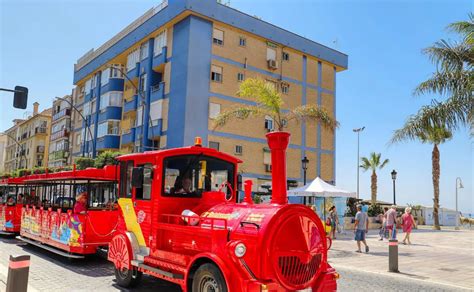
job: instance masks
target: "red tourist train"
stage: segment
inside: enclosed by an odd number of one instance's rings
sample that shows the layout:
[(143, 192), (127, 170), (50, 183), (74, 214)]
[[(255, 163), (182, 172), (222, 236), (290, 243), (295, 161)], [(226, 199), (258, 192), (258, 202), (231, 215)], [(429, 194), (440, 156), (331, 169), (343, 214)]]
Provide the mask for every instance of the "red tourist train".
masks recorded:
[(23, 178), (8, 178), (0, 180), (0, 235), (14, 235), (19, 234), (20, 230), (22, 209), (23, 205), (24, 191)]
[(314, 211), (302, 205), (287, 204), (286, 185), (286, 151), (289, 141), (289, 133), (276, 132), (267, 134), (272, 157), (272, 201), (268, 204), (253, 204), (251, 197), (251, 181), (245, 182), (245, 201), (237, 204), (237, 166), (241, 160), (213, 149), (201, 147), (199, 141), (196, 146), (125, 155), (118, 158), (120, 167), (119, 196), (120, 215), (117, 231), (109, 246), (108, 259), (114, 263), (116, 280), (120, 286), (127, 287), (137, 284), (144, 273), (178, 284), (185, 291), (296, 291), (300, 290), (315, 291), (333, 291), (337, 289), (336, 281), (338, 274), (327, 262), (328, 243), (323, 225)]
[[(119, 169), (115, 166), (106, 166), (102, 169), (90, 168), (83, 170), (75, 170), (52, 173), (39, 174), (26, 176), (19, 179), (22, 183), (21, 187), (16, 187), (18, 193), (21, 189), (23, 200), (23, 206), (17, 214), (18, 225), (16, 232), (20, 232), (20, 239), (26, 242), (70, 258), (82, 258), (86, 255), (96, 253), (99, 248), (107, 248), (118, 224), (117, 197), (117, 179), (119, 175)], [(8, 181), (8, 187), (12, 189), (14, 181)], [(82, 204), (82, 209), (77, 207), (77, 203)]]

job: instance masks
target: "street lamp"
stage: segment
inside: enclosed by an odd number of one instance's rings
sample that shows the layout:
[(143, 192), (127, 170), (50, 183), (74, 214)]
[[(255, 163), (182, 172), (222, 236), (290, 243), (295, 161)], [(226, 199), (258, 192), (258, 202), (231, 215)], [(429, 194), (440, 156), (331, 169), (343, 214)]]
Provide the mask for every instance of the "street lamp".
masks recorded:
[[(303, 176), (303, 181), (304, 185), (306, 185), (307, 175), (307, 166), (309, 162), (309, 160), (306, 156), (300, 161), (302, 162)], [(305, 206), (306, 204), (306, 197), (303, 197), (303, 202)]]
[(459, 219), (458, 202), (458, 189), (460, 189), (464, 188), (462, 181), (460, 177), (457, 177), (456, 180), (456, 188), (455, 197), (456, 203), (455, 201), (456, 207), (456, 225), (455, 230), (459, 230)]
[(391, 175), (393, 182), (393, 205), (396, 205), (396, 198), (395, 183), (397, 175), (397, 172), (394, 170), (392, 170)]
[(360, 132), (362, 132), (365, 128), (365, 126), (364, 126), (360, 128), (353, 129), (353, 132), (357, 133), (357, 199), (359, 199), (359, 169), (360, 159), (359, 157), (360, 153), (359, 148), (360, 150), (359, 144), (360, 146)]

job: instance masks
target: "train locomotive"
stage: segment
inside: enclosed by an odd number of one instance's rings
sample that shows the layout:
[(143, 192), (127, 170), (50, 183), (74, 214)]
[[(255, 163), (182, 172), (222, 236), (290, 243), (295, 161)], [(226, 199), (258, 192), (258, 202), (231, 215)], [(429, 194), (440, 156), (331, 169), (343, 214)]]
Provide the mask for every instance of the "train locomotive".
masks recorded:
[(108, 259), (114, 264), (117, 283), (123, 287), (130, 287), (137, 284), (144, 273), (178, 284), (183, 291), (333, 291), (337, 289), (337, 272), (327, 262), (328, 242), (324, 228), (316, 213), (304, 205), (288, 204), (286, 182), (286, 155), (290, 134), (285, 132), (267, 133), (268, 144), (271, 150), (272, 168), (272, 201), (267, 204), (253, 204), (251, 196), (251, 181), (245, 181), (245, 197), (242, 203), (237, 203), (237, 179), (239, 159), (213, 149), (201, 147), (199, 138), (195, 146), (119, 156), (120, 177), (119, 182), (119, 221), (117, 230), (109, 245)]

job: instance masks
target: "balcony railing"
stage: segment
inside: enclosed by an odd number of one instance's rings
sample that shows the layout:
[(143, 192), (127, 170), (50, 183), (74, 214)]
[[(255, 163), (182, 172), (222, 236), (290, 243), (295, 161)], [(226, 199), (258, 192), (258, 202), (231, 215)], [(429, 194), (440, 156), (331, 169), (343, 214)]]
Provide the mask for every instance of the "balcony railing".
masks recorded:
[(133, 99), (129, 101), (124, 104), (123, 111), (125, 113), (129, 113), (127, 112), (133, 111), (137, 109), (138, 100), (138, 96), (136, 95), (135, 95), (131, 98)]
[(46, 134), (47, 132), (47, 128), (45, 127), (36, 127), (35, 130), (35, 134)]
[(66, 137), (70, 134), (69, 133), (68, 129), (63, 129), (61, 130), (51, 134), (51, 141), (56, 140), (61, 138)]
[(52, 120), (55, 121), (65, 116), (70, 116), (71, 114), (71, 110), (69, 109), (64, 109), (60, 111), (53, 115)]

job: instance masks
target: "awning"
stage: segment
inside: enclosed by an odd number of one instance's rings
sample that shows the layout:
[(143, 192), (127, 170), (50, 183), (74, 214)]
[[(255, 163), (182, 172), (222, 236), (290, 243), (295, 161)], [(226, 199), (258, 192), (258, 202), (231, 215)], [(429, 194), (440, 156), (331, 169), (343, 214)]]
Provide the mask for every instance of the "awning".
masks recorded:
[(293, 196), (316, 197), (347, 197), (347, 198), (351, 197), (355, 198), (357, 193), (349, 191), (337, 188), (337, 187), (327, 183), (318, 177), (308, 184), (302, 187), (294, 189), (288, 191), (288, 196)]

